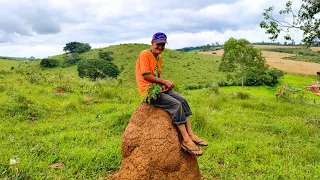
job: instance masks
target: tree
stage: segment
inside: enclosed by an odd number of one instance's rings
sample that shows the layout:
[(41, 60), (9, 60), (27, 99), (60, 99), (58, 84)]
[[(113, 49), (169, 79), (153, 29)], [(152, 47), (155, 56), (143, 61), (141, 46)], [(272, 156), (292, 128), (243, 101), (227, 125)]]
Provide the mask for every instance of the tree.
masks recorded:
[[(294, 41), (291, 36), (291, 30), (295, 29), (303, 31), (303, 42), (309, 46), (314, 41), (320, 40), (320, 19), (316, 17), (320, 10), (320, 0), (302, 0), (300, 8), (298, 12), (294, 12), (292, 8), (292, 1), (287, 1), (285, 9), (279, 11), (280, 16), (283, 16), (283, 19), (279, 19), (278, 17), (273, 15), (274, 5), (264, 10), (263, 14), (265, 21), (260, 22), (260, 27), (266, 30), (266, 34), (270, 34), (272, 36), (268, 38), (275, 41), (281, 32), (285, 32), (286, 34), (284, 37), (285, 40), (289, 40)], [(286, 15), (292, 16), (287, 20)]]
[(107, 61), (112, 61), (113, 60), (113, 56), (111, 55), (114, 53), (110, 52), (100, 51), (98, 54), (100, 59)]
[(34, 61), (36, 59), (34, 58), (36, 57), (33, 56), (29, 57), (30, 62), (31, 61)]
[(241, 77), (242, 91), (244, 91), (244, 82), (245, 74), (248, 74), (248, 72), (252, 72), (254, 70), (255, 74), (260, 74), (268, 69), (265, 65), (265, 59), (260, 51), (261, 50), (256, 49), (252, 46), (249, 45), (249, 41), (248, 41), (244, 39), (239, 39), (239, 40), (232, 38), (230, 38), (224, 45), (223, 47), (224, 51), (219, 67), (220, 72), (221, 71), (230, 72), (234, 72), (240, 74)]
[(84, 60), (80, 61), (80, 62), (77, 69), (79, 77), (84, 78), (82, 77), (87, 77), (93, 80), (95, 80), (98, 78), (112, 77), (113, 78), (118, 76), (120, 72), (119, 71), (118, 67), (112, 63), (107, 61), (96, 59), (90, 59), (88, 60)]
[(89, 51), (91, 48), (91, 46), (87, 43), (74, 42), (71, 42), (67, 43), (65, 47), (63, 49), (64, 51), (68, 53), (68, 52), (73, 53), (81, 53)]

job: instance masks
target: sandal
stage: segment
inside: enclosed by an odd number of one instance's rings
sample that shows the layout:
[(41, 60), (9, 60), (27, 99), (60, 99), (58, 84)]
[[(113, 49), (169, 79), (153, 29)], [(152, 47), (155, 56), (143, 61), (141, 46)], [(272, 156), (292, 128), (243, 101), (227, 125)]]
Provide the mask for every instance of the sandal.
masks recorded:
[(190, 154), (195, 156), (199, 156), (203, 155), (203, 153), (199, 154), (193, 153), (196, 152), (200, 151), (200, 149), (198, 148), (194, 150), (191, 150), (186, 147), (185, 146), (181, 144), (181, 147), (183, 151), (190, 153)]
[[(203, 140), (201, 140), (197, 142), (194, 141), (194, 143), (198, 146), (208, 146), (208, 143)], [(203, 144), (204, 143), (206, 144)]]

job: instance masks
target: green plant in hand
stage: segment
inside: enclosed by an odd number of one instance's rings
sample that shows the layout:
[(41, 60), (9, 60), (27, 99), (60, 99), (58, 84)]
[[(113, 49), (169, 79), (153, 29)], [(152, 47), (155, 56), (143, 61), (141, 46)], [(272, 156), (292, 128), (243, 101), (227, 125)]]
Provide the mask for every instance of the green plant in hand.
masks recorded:
[(148, 83), (148, 88), (144, 97), (144, 102), (146, 102), (150, 103), (150, 102), (153, 98), (154, 100), (158, 98), (156, 97), (161, 93), (162, 89), (162, 86), (160, 84), (154, 83), (150, 83), (149, 85)]
[[(154, 83), (150, 83), (149, 82), (148, 87), (145, 94), (143, 100), (144, 98), (144, 102), (146, 102), (151, 103), (149, 102), (153, 99), (156, 100), (158, 95), (162, 92), (162, 86), (160, 84)], [(154, 76), (158, 78), (159, 77), (158, 68), (159, 67), (156, 67), (154, 72)]]

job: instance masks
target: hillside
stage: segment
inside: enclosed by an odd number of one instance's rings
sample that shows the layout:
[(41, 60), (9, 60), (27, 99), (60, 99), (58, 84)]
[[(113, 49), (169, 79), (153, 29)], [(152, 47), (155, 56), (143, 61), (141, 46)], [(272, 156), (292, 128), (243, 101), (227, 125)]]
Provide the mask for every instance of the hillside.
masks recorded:
[[(218, 64), (220, 57), (204, 56), (198, 55), (194, 53), (190, 53), (180, 52), (168, 49), (164, 49), (166, 50), (162, 53), (163, 59), (163, 68), (164, 70), (162, 75), (163, 77), (172, 80), (176, 84), (182, 88), (189, 88), (186, 86), (207, 86), (218, 81), (219, 77), (223, 75), (222, 73), (218, 72)], [(140, 52), (145, 49), (149, 49), (151, 45), (139, 44), (123, 44), (119, 45), (111, 46), (104, 48), (91, 50), (91, 51), (81, 54), (82, 59), (91, 59), (98, 58), (98, 54), (99, 50), (108, 51), (113, 52), (114, 62), (122, 71), (120, 77), (122, 79), (127, 83), (133, 86), (136, 86), (135, 81), (135, 66), (136, 60)], [(51, 57), (61, 61), (64, 55), (60, 55), (58, 56)]]
[[(135, 44), (124, 44), (103, 48), (103, 50), (112, 51), (115, 58), (114, 62), (122, 71), (119, 78), (93, 81), (78, 77), (76, 67), (44, 69), (39, 66), (39, 62), (0, 60), (0, 179), (107, 179), (119, 169), (121, 161), (121, 137), (132, 114), (141, 101), (135, 83), (134, 73), (135, 61), (141, 50), (149, 48), (149, 45)], [(209, 146), (203, 149), (205, 153), (198, 160), (203, 179), (318, 179), (320, 172), (319, 128), (320, 98), (302, 87), (318, 80), (314, 77), (286, 74), (277, 87), (260, 86), (256, 87), (245, 87), (245, 93), (239, 92), (242, 87), (219, 87), (214, 84), (223, 74), (216, 70), (220, 57), (180, 52), (166, 49), (164, 53), (163, 76), (174, 81), (179, 92), (187, 99), (194, 115), (190, 119), (195, 132), (209, 142)], [(99, 48), (80, 55), (84, 58), (97, 58)], [(286, 86), (293, 90), (278, 97), (274, 95)], [(52, 57), (62, 61), (64, 54)]]

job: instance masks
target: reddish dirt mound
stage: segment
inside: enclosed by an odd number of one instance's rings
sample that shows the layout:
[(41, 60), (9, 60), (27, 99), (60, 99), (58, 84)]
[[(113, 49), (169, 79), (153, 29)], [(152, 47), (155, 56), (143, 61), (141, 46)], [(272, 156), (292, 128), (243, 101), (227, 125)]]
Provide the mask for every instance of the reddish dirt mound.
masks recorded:
[(56, 93), (67, 93), (68, 91), (66, 89), (62, 88), (57, 88), (56, 91)]
[(115, 180), (145, 180), (156, 179), (163, 180), (161, 179), (184, 180), (201, 180), (200, 172), (197, 160), (195, 157), (185, 152), (182, 152), (180, 146), (181, 137), (178, 136), (177, 130), (173, 123), (170, 115), (161, 109), (152, 106), (145, 103), (142, 103), (136, 110), (132, 116), (128, 125), (122, 138), (122, 147), (121, 151), (123, 157), (121, 166), (119, 172), (113, 176)]

